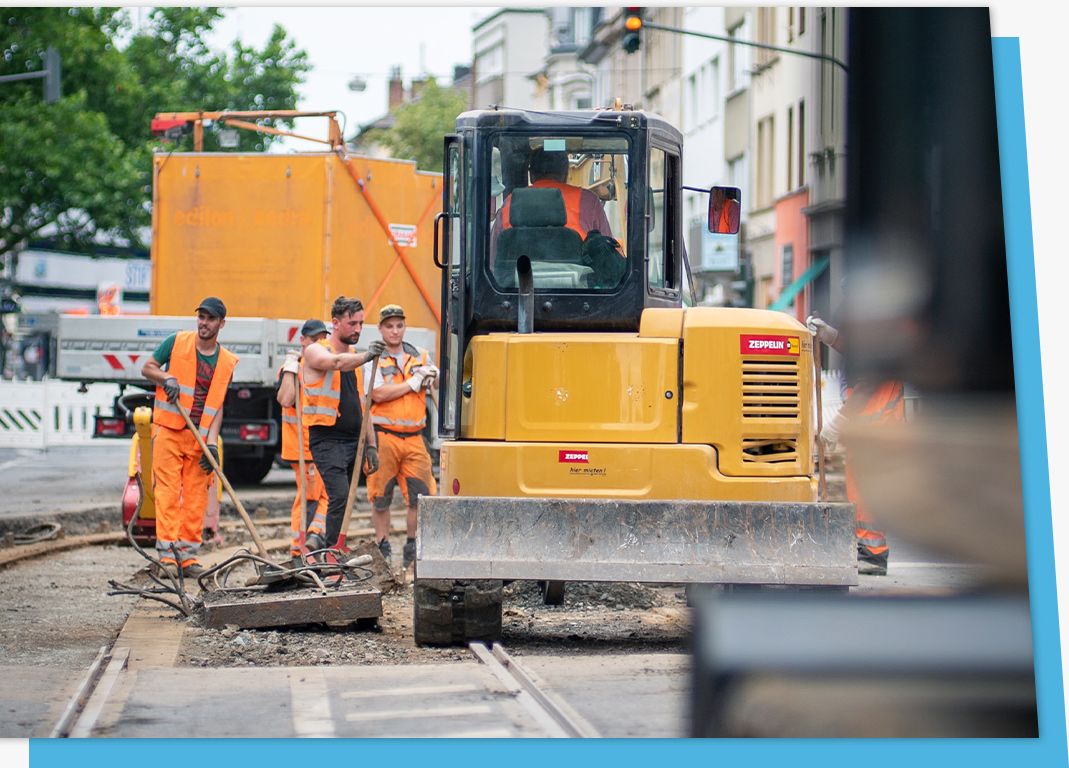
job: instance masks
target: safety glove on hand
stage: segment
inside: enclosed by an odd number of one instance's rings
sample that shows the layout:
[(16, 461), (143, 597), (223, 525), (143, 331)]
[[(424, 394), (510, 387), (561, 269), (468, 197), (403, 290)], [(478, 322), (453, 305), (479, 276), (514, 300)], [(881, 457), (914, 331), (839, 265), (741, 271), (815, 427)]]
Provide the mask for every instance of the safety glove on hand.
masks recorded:
[(378, 471), (380, 467), (379, 455), (376, 446), (365, 446), (365, 465), (364, 469), (365, 475), (371, 475)]
[(287, 373), (298, 374), (300, 359), (300, 353), (295, 350), (289, 350), (286, 354), (285, 360), (282, 367), (283, 372)]
[(366, 355), (366, 361), (369, 361), (382, 355), (386, 350), (386, 346), (384, 342), (380, 340), (377, 340), (370, 342)]
[(811, 315), (806, 319), (805, 323), (808, 329), (814, 334), (818, 341), (828, 346), (833, 346), (838, 339), (839, 333), (837, 329), (827, 323), (819, 317)]
[(839, 441), (841, 431), (847, 423), (847, 419), (840, 410), (830, 419), (823, 424), (819, 437), (823, 441), (830, 446), (835, 445)]
[(425, 375), (417, 369), (413, 372), (413, 376), (409, 379), (406, 382), (413, 392), (418, 393), (423, 386)]
[[(205, 473), (210, 474), (213, 472), (213, 468), (208, 458), (207, 453), (201, 455), (202, 456), (199, 461), (199, 466)], [(207, 452), (210, 452), (217, 464), (219, 460), (218, 447), (211, 445), (207, 446)]]
[(177, 378), (173, 377), (169, 377), (163, 382), (162, 387), (169, 402), (173, 404), (178, 400), (180, 393), (180, 387)]

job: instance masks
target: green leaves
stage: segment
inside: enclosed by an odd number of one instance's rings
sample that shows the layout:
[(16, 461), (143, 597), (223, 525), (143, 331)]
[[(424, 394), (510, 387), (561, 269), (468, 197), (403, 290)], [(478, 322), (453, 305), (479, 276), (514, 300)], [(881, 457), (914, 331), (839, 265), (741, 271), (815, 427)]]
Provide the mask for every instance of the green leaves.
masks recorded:
[[(235, 43), (228, 52), (212, 51), (204, 41), (205, 35), (222, 16), (220, 8), (155, 7), (135, 26), (129, 8), (0, 8), (0, 75), (42, 70), (44, 51), (51, 44), (62, 58), (62, 100), (56, 104), (44, 104), (40, 79), (0, 84), (0, 105), (5, 113), (0, 125), (0, 253), (19, 248), (32, 238), (48, 234), (72, 250), (92, 251), (98, 233), (139, 246), (150, 222), (152, 149), (190, 149), (190, 137), (178, 145), (158, 143), (150, 134), (150, 119), (158, 112), (210, 110), (296, 109), (297, 89), (310, 67), (306, 56), (278, 26), (262, 48)], [(260, 151), (277, 138), (241, 130), (239, 150)], [(219, 149), (216, 131), (206, 130), (205, 150)]]
[(395, 157), (414, 159), (420, 169), (438, 171), (443, 168), (443, 136), (454, 131), (456, 117), (468, 107), (465, 94), (455, 90), (441, 87), (432, 79), (421, 88), (417, 99), (407, 102), (396, 109), (394, 126), (375, 138), (391, 149)]

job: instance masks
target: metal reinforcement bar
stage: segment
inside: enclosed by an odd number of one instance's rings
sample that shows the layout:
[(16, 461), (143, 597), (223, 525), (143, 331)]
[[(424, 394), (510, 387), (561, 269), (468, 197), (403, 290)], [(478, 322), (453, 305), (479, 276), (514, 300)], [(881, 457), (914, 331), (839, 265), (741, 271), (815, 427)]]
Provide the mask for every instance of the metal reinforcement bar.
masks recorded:
[(422, 579), (525, 579), (567, 581), (618, 581), (664, 583), (704, 583), (851, 586), (858, 584), (854, 508), (850, 504), (698, 501), (629, 501), (598, 499), (560, 499), (465, 497), (420, 497), (416, 571)]

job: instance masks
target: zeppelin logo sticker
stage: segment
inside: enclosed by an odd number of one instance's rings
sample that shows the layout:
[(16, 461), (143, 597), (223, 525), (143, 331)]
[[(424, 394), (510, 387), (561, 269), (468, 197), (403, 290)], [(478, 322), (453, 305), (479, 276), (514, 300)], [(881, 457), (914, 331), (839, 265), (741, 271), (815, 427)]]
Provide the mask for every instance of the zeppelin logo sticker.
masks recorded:
[(742, 354), (781, 355), (798, 356), (800, 351), (800, 338), (795, 336), (745, 335), (740, 335), (740, 350)]
[(576, 463), (585, 464), (589, 463), (589, 455), (587, 451), (583, 450), (559, 450), (558, 463)]

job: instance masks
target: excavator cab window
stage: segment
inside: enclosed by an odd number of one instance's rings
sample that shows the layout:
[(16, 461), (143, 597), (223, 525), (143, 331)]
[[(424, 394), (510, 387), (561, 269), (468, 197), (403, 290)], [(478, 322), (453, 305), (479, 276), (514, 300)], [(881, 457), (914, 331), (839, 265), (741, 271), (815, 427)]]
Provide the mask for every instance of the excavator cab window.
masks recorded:
[(610, 292), (618, 287), (628, 272), (626, 241), (629, 141), (625, 135), (604, 134), (593, 136), (500, 133), (491, 142), (489, 201), (487, 224), (489, 231), (488, 271), (496, 289), (516, 290), (516, 263), (522, 255), (530, 258), (535, 289), (557, 292)]

